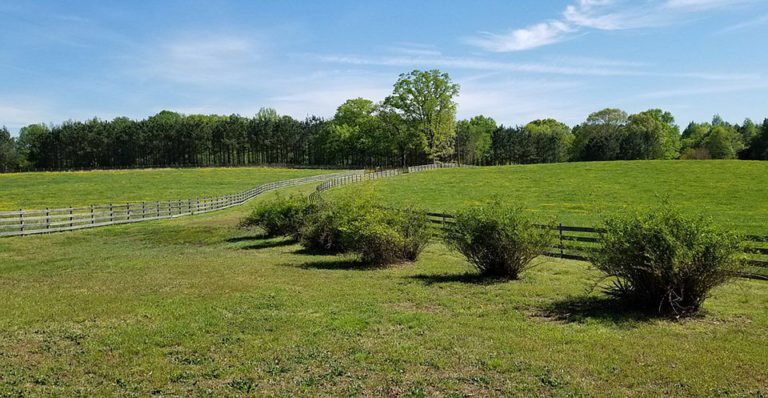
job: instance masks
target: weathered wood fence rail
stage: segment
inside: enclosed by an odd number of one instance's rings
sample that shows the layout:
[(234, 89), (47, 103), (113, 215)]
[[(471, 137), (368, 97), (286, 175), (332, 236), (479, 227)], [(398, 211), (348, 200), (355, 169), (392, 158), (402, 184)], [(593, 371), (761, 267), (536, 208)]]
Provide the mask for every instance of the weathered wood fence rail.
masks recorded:
[[(598, 228), (574, 226), (567, 226), (560, 224), (555, 226), (543, 226), (552, 229), (556, 236), (557, 243), (549, 248), (543, 255), (551, 257), (585, 261), (589, 261), (591, 252), (599, 245), (601, 235), (605, 230)], [(748, 267), (743, 276), (768, 280), (768, 236), (747, 235), (745, 245)], [(331, 188), (352, 183), (371, 180), (414, 172), (453, 167), (471, 167), (457, 164), (438, 164), (410, 167), (405, 170), (390, 170), (362, 175), (346, 176), (329, 180), (317, 187), (313, 194), (317, 199), (321, 192)], [(429, 220), (435, 227), (435, 234), (439, 236), (454, 222), (455, 215), (444, 213), (427, 213)]]
[(281, 188), (309, 183), (340, 179), (363, 175), (363, 170), (354, 171), (298, 178), (264, 184), (243, 192), (214, 197), (196, 198), (165, 201), (136, 202), (49, 209), (6, 211), (0, 212), (0, 237), (27, 235), (58, 232), (112, 225), (179, 217), (204, 213), (240, 205), (265, 192)]

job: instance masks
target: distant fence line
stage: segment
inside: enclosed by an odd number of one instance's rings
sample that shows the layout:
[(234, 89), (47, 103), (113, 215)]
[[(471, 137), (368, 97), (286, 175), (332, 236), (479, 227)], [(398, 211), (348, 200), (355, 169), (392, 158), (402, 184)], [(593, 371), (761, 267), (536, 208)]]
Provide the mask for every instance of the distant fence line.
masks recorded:
[(113, 225), (180, 217), (210, 212), (240, 205), (265, 192), (286, 187), (364, 174), (363, 170), (353, 171), (304, 177), (263, 184), (243, 192), (213, 197), (160, 201), (119, 203), (101, 205), (35, 210), (0, 211), (0, 237), (17, 236), (59, 232)]
[[(557, 244), (550, 247), (543, 254), (544, 256), (582, 261), (589, 261), (591, 252), (595, 250), (599, 244), (601, 235), (605, 230), (600, 228), (573, 226), (567, 226), (561, 224), (553, 226), (539, 226), (549, 228), (557, 235)], [(451, 167), (470, 167), (458, 164), (436, 164), (410, 167), (406, 170), (390, 170), (362, 175), (346, 176), (331, 179), (318, 186), (312, 195), (317, 199), (321, 192), (335, 187), (353, 183), (377, 179), (409, 173)], [(739, 276), (768, 280), (768, 236), (746, 235), (745, 252), (748, 256), (747, 263), (755, 272), (747, 271)], [(436, 226), (435, 235), (439, 236), (445, 232), (454, 221), (455, 216), (451, 214), (429, 212), (427, 215), (432, 225)]]
[(315, 200), (319, 199), (320, 192), (339, 186), (354, 183), (373, 180), (405, 174), (430, 170), (447, 168), (470, 167), (476, 167), (457, 163), (435, 163), (418, 166), (412, 166), (401, 169), (389, 169), (371, 173), (343, 176), (330, 179), (316, 187), (315, 191), (310, 195), (310, 199)]

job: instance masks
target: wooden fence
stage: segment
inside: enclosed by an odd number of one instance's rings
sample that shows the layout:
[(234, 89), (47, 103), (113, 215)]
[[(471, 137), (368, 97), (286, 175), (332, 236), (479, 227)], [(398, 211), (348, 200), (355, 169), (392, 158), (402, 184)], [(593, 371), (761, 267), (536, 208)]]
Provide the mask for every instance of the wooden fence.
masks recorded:
[[(543, 253), (545, 256), (582, 261), (590, 261), (590, 252), (598, 247), (601, 235), (605, 230), (598, 228), (574, 226), (567, 226), (560, 224), (553, 227), (543, 226), (551, 229), (556, 235), (556, 243)], [(348, 184), (410, 173), (443, 168), (462, 167), (472, 167), (459, 164), (435, 164), (433, 165), (416, 166), (405, 169), (389, 170), (362, 175), (344, 176), (331, 179), (318, 186), (312, 196), (315, 200), (319, 199), (320, 193), (331, 188)], [(768, 280), (768, 236), (747, 235), (745, 245), (747, 268), (741, 276)], [(437, 236), (442, 235), (454, 220), (454, 215), (445, 213), (427, 213), (429, 220), (436, 227), (434, 232)]]
[[(545, 256), (582, 261), (589, 261), (591, 252), (597, 249), (604, 229), (588, 227), (570, 226), (560, 224), (553, 226), (539, 225), (543, 228), (550, 228), (556, 236), (555, 243), (543, 253)], [(741, 276), (768, 280), (768, 236), (747, 235), (745, 243), (746, 268)], [(430, 222), (435, 226), (435, 234), (439, 236), (446, 232), (454, 221), (455, 215), (442, 213), (427, 213)]]
[(363, 176), (364, 170), (319, 175), (292, 179), (264, 184), (243, 192), (223, 196), (165, 201), (136, 202), (49, 209), (6, 211), (0, 212), (0, 237), (17, 236), (66, 231), (112, 225), (179, 217), (204, 213), (240, 205), (261, 194), (275, 189), (309, 183)]

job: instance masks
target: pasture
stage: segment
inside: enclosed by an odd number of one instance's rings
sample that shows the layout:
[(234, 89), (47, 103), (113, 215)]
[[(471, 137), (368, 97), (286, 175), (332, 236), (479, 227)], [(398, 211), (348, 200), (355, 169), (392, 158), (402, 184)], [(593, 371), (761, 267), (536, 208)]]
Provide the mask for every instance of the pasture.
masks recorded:
[[(435, 211), (451, 211), (496, 197), (517, 203), (536, 214), (541, 221), (555, 220), (567, 225), (594, 226), (606, 216), (632, 208), (657, 206), (666, 201), (686, 212), (706, 214), (723, 226), (739, 231), (766, 235), (768, 228), (768, 163), (743, 161), (709, 161), (691, 162), (669, 161), (616, 161), (606, 162), (569, 163), (450, 169), (413, 174), (370, 182), (385, 203), (391, 205), (413, 204)], [(341, 189), (361, 189), (358, 185)]]
[[(600, 275), (583, 262), (539, 258), (540, 264), (514, 283), (477, 278), (462, 258), (439, 244), (432, 244), (417, 262), (388, 268), (360, 268), (353, 257), (314, 254), (284, 239), (264, 239), (255, 231), (243, 231), (236, 226), (250, 209), (276, 193), (269, 193), (243, 206), (198, 216), (42, 236), (0, 238), (0, 396), (147, 396), (556, 396), (763, 396), (768, 394), (768, 285), (763, 281), (741, 279), (715, 290), (700, 317), (676, 321), (617, 311), (594, 286)], [(376, 181), (377, 190), (393, 203), (432, 198), (445, 209), (485, 198), (496, 184), (471, 183), (473, 172), (505, 183), (510, 197), (520, 198), (527, 194), (511, 187), (525, 187), (533, 198), (525, 205), (550, 216), (569, 214), (569, 203), (579, 203), (594, 210), (603, 197), (638, 201), (655, 197), (643, 190), (627, 194), (582, 169), (583, 184), (569, 182), (568, 164), (558, 171), (530, 173), (523, 167), (431, 171)], [(558, 206), (534, 206), (537, 197), (550, 203), (569, 198), (563, 185), (552, 196), (535, 181), (570, 183), (574, 198)], [(741, 213), (727, 206), (729, 214), (756, 218), (766, 199), (750, 191), (741, 193), (757, 200)], [(751, 177), (732, 177), (731, 184), (748, 180), (759, 192), (759, 166), (744, 162)], [(728, 193), (717, 196), (700, 195), (701, 202), (715, 207)], [(591, 202), (577, 200), (581, 192), (594, 192)], [(315, 186), (301, 186), (289, 190), (308, 194)], [(692, 187), (681, 187), (684, 197), (695, 197)], [(631, 163), (623, 173), (642, 175)], [(675, 173), (668, 170), (657, 181), (670, 180)], [(432, 182), (432, 189), (422, 188), (417, 179)], [(576, 211), (573, 221), (591, 221)], [(467, 189), (458, 190), (459, 179), (466, 179)], [(112, 195), (129, 195), (114, 188)], [(612, 168), (598, 163), (587, 167)]]
[(221, 195), (243, 191), (264, 183), (334, 172), (333, 170), (303, 169), (284, 169), (249, 167), (232, 168), (143, 169), (131, 170), (104, 170), (69, 172), (20, 173), (0, 174), (0, 210), (36, 209), (100, 204), (182, 199)]

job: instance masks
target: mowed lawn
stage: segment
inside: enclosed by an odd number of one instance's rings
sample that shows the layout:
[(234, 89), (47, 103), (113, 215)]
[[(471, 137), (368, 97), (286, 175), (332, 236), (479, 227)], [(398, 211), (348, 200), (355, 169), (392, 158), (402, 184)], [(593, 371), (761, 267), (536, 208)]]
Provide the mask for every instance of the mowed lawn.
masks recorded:
[[(666, 202), (687, 212), (706, 214), (722, 225), (740, 231), (768, 235), (768, 162), (750, 161), (641, 161), (627, 162), (606, 162), (547, 164), (435, 170), (380, 180), (370, 183), (386, 203), (397, 205), (414, 204), (436, 211), (450, 211), (495, 198), (520, 204), (543, 221), (553, 219), (566, 225), (593, 226), (609, 215), (637, 208), (659, 206)], [(349, 187), (343, 189), (360, 189), (360, 187)]]
[[(43, 236), (0, 239), (0, 396), (405, 396), (559, 396), (766, 396), (768, 386), (768, 282), (741, 279), (714, 291), (701, 317), (679, 321), (653, 319), (614, 310), (599, 290), (590, 292), (599, 275), (584, 263), (554, 260), (540, 265), (515, 282), (497, 282), (475, 278), (463, 259), (438, 244), (431, 245), (417, 263), (382, 269), (356, 269), (350, 257), (311, 254), (289, 241), (260, 239), (257, 233), (238, 230), (236, 225), (248, 206), (199, 216)], [(424, 173), (424, 179), (443, 177), (438, 173)], [(507, 175), (503, 169), (488, 172)]]
[(197, 198), (215, 196), (243, 191), (261, 184), (287, 179), (336, 172), (332, 170), (313, 170), (244, 167), (238, 168), (143, 169), (139, 170), (60, 172), (22, 173), (0, 174), (0, 210), (35, 209), (54, 207), (83, 206), (93, 204), (100, 204)]

